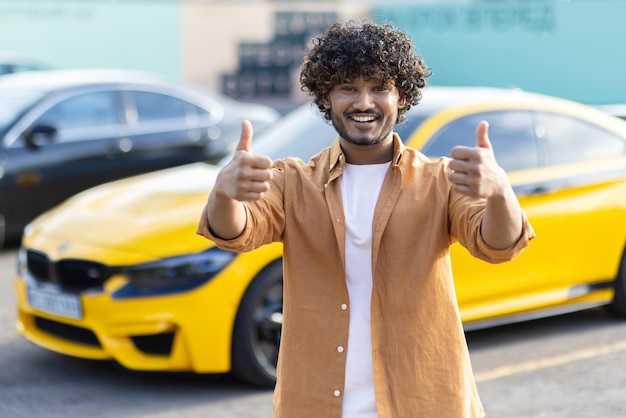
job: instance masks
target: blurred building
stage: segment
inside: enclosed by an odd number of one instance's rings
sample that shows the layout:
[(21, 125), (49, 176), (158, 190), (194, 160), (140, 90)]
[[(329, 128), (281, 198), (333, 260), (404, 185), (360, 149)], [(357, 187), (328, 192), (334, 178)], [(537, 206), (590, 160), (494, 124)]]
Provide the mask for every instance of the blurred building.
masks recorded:
[(390, 22), (407, 31), (433, 71), (432, 83), (446, 85), (484, 85), (521, 88), (595, 104), (626, 103), (626, 84), (622, 83), (622, 70), (626, 65), (626, 56), (613, 46), (626, 36), (623, 18), (626, 14), (626, 2), (617, 0), (537, 1), (460, 0), (274, 1), (147, 0), (86, 2), (79, 0), (2, 0), (0, 4), (0, 51), (23, 53), (60, 68), (117, 67), (155, 71), (245, 100), (281, 103), (305, 99), (299, 89), (297, 71), (306, 40), (333, 22), (366, 17), (379, 22)]

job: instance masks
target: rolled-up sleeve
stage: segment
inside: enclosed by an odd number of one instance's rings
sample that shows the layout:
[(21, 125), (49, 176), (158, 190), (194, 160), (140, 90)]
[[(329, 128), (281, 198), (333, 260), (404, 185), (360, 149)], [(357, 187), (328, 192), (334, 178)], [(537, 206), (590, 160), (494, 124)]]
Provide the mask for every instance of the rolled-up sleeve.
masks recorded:
[[(202, 212), (196, 233), (214, 242), (219, 247), (226, 250), (240, 252), (249, 251), (257, 247), (250, 246), (252, 233), (252, 229), (248, 227), (248, 221), (246, 221), (246, 226), (240, 235), (231, 239), (223, 239), (215, 235), (211, 230), (208, 219), (207, 206), (205, 206)], [(244, 204), (244, 206), (246, 213), (246, 220), (250, 219), (250, 212), (248, 206)]]
[(529, 244), (530, 240), (535, 237), (535, 233), (527, 218), (526, 214), (522, 210), (522, 230), (518, 239), (514, 244), (507, 248), (501, 249), (497, 249), (490, 246), (483, 238), (481, 232), (481, 225), (486, 209), (486, 200), (473, 198), (463, 195), (450, 189), (451, 191), (449, 196), (450, 200), (449, 206), (450, 226), (451, 234), (453, 241), (457, 240), (474, 256), (485, 261), (492, 263), (501, 263), (515, 259)]
[(518, 240), (510, 247), (503, 249), (495, 249), (487, 244), (480, 233), (477, 234), (476, 246), (473, 253), (475, 256), (491, 263), (500, 263), (512, 260), (515, 258), (528, 246), (531, 239), (535, 238), (536, 235), (525, 214), (522, 211), (522, 232)]
[(223, 239), (215, 235), (211, 230), (208, 219), (207, 206), (203, 208), (197, 228), (196, 233), (214, 242), (222, 249), (239, 252), (247, 252), (273, 242), (281, 242), (284, 229), (285, 217), (283, 203), (284, 170), (282, 161), (277, 161), (274, 166), (273, 175), (269, 191), (260, 200), (249, 202), (243, 202), (246, 213), (246, 224), (241, 234), (233, 239)]

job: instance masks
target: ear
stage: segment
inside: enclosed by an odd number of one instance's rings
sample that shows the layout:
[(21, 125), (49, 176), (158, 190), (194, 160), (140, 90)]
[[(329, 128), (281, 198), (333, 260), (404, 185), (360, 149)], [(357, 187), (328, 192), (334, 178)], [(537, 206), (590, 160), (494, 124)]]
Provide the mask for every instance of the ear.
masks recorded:
[(326, 96), (322, 98), (321, 101), (322, 106), (326, 109), (330, 109), (330, 101), (328, 97), (329, 96)]
[(406, 97), (404, 93), (403, 92), (399, 92), (398, 106), (398, 110), (406, 105)]

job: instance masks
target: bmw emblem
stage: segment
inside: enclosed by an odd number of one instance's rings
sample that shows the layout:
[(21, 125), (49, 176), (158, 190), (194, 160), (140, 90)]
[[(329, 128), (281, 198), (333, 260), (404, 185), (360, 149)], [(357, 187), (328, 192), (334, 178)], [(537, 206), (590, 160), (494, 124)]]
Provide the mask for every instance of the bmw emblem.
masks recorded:
[(70, 242), (68, 241), (64, 241), (64, 242), (60, 244), (57, 248), (57, 252), (60, 254), (61, 254), (67, 251), (70, 247)]

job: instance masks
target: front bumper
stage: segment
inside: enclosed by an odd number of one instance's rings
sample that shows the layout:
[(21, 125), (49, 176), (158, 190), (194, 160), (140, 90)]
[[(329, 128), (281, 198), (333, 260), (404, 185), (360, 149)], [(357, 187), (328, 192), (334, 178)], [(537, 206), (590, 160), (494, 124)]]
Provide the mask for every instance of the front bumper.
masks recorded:
[(78, 295), (82, 310), (82, 317), (77, 319), (49, 313), (31, 306), (28, 297), (28, 287), (37, 287), (38, 283), (30, 278), (17, 276), (14, 285), (17, 297), (18, 313), (16, 326), (19, 333), (35, 344), (60, 353), (81, 358), (115, 361), (127, 368), (135, 370), (174, 371), (190, 371), (200, 373), (222, 373), (230, 370), (231, 340), (233, 326), (238, 304), (228, 302), (220, 292), (215, 292), (211, 283), (187, 293), (130, 299), (112, 299), (108, 289), (98, 292), (86, 292)]

